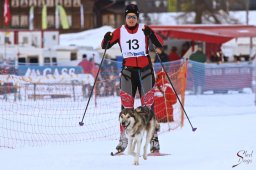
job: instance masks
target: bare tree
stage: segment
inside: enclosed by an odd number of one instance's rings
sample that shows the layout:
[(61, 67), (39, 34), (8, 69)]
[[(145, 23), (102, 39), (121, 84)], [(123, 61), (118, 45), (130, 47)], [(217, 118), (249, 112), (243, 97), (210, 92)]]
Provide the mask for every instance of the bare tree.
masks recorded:
[[(232, 4), (239, 7), (243, 9), (246, 9), (246, 5), (248, 5), (247, 0), (187, 0), (186, 2), (185, 0), (186, 6), (186, 12), (178, 16), (177, 19), (182, 20), (186, 23), (193, 23), (197, 24), (208, 23), (213, 23), (218, 24), (225, 23), (234, 24), (239, 23), (239, 20), (231, 17), (229, 14), (230, 4)], [(189, 16), (190, 18), (193, 12), (194, 14), (194, 19), (193, 21), (189, 20)]]

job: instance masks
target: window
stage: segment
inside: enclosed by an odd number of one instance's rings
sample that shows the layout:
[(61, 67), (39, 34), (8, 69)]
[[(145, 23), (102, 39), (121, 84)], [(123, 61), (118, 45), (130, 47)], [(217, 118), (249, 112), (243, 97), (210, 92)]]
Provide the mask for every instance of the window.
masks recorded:
[(10, 37), (5, 36), (5, 44), (11, 44)]
[(24, 44), (28, 44), (28, 37), (22, 37), (22, 42), (23, 46)]
[(55, 0), (55, 5), (62, 5), (63, 4), (63, 0)]
[(76, 7), (80, 7), (81, 3), (81, 0), (73, 0), (73, 6)]
[(71, 58), (70, 59), (71, 61), (76, 60), (77, 60), (77, 53), (73, 52), (71, 54)]
[(24, 57), (19, 57), (18, 60), (18, 64), (20, 65), (24, 65), (26, 62), (26, 58)]
[(29, 5), (32, 6), (36, 6), (37, 4), (37, 0), (30, 0)]
[(71, 0), (64, 0), (64, 6), (67, 7), (71, 7), (72, 3), (71, 4)]
[(21, 7), (27, 7), (28, 5), (28, 0), (22, 0), (20, 1), (21, 3), (20, 2)]
[(39, 42), (38, 37), (34, 35), (32, 35), (32, 46), (37, 47), (41, 46), (39, 44)]
[(14, 7), (19, 7), (19, 0), (12, 0), (11, 2), (11, 6)]
[(107, 15), (103, 15), (103, 25), (109, 25), (115, 27), (115, 18), (113, 14), (105, 14)]
[(57, 58), (56, 57), (52, 57), (52, 63), (53, 65), (57, 65)]
[(43, 6), (44, 2), (44, 0), (38, 0), (38, 5), (39, 7)]
[(55, 27), (54, 26), (54, 16), (52, 15), (48, 15), (47, 18), (48, 27), (51, 28)]
[(17, 15), (13, 15), (11, 21), (12, 28), (13, 27), (19, 27), (20, 23), (19, 22), (19, 16)]
[(51, 57), (45, 57), (44, 60), (44, 65), (50, 65), (50, 61), (51, 63), (50, 58)]
[(72, 27), (72, 16), (70, 15), (67, 16), (69, 25), (70, 26)]
[(28, 27), (28, 16), (24, 15), (21, 16), (20, 25), (22, 27)]
[(53, 0), (46, 0), (46, 5), (49, 7), (53, 7), (54, 5), (54, 4)]
[(38, 65), (39, 61), (38, 56), (29, 56), (28, 59), (30, 64), (37, 65)]

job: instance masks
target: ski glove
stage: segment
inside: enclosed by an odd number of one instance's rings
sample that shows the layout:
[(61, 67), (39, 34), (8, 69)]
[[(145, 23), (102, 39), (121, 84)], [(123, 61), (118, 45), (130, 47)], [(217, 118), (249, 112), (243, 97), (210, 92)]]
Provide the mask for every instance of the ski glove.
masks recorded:
[(104, 40), (107, 41), (111, 41), (111, 40), (113, 36), (111, 32), (107, 32), (104, 36)]
[(147, 26), (143, 29), (141, 30), (144, 32), (145, 36), (149, 36), (154, 32)]

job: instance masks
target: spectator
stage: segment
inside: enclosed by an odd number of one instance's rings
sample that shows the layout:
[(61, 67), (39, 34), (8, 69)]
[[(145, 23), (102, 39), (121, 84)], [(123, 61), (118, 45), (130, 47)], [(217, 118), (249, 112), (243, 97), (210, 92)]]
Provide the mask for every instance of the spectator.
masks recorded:
[(220, 51), (217, 51), (216, 55), (217, 59), (216, 57), (217, 61), (217, 64), (221, 64), (223, 61), (223, 55), (222, 51), (218, 50)]
[(98, 65), (95, 64), (95, 60), (93, 56), (92, 59), (91, 57), (89, 61), (91, 64), (91, 69), (90, 73), (94, 76), (95, 79), (99, 68)]
[(188, 50), (189, 48), (189, 43), (187, 42), (185, 42), (182, 46), (181, 55), (181, 57), (182, 59)]
[(210, 61), (214, 63), (217, 61), (217, 57), (215, 52), (211, 51), (210, 57)]
[[(82, 67), (83, 69), (83, 73), (86, 74), (93, 74), (94, 76), (93, 71), (95, 69), (94, 66), (94, 60), (92, 59), (89, 60), (91, 61), (88, 61), (87, 56), (85, 53), (83, 56), (83, 59), (78, 65)], [(89, 97), (92, 86), (88, 83), (84, 83), (82, 87), (83, 95), (85, 97)]]
[(91, 62), (89, 60), (88, 62), (87, 56), (85, 53), (83, 56), (83, 59), (78, 65), (82, 67), (83, 69), (83, 73), (91, 73), (92, 67), (93, 66)]
[(180, 65), (179, 60), (181, 59), (179, 55), (177, 53), (177, 47), (175, 46), (174, 45), (171, 49), (171, 51), (168, 57), (170, 62), (171, 61), (172, 61), (169, 66), (170, 70), (170, 72), (168, 73), (172, 74), (178, 71), (180, 67)]
[(205, 67), (204, 63), (206, 62), (207, 58), (205, 54), (203, 52), (201, 47), (198, 47), (198, 50), (189, 57), (189, 58), (192, 62), (192, 68), (194, 84), (194, 93), (197, 94), (202, 94), (203, 88), (204, 90), (205, 80)]
[(179, 55), (177, 53), (177, 47), (173, 46), (171, 49), (171, 51), (168, 57), (169, 61), (173, 61), (181, 59)]

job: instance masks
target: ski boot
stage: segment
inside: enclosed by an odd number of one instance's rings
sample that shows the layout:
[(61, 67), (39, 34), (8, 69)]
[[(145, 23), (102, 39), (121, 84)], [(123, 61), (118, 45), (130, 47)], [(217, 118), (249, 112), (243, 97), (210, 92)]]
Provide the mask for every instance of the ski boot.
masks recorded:
[(116, 150), (121, 153), (122, 151), (123, 153), (126, 148), (128, 144), (128, 140), (125, 135), (121, 135), (119, 141), (118, 145), (116, 146)]
[(155, 136), (151, 139), (150, 144), (150, 152), (153, 153), (159, 153), (160, 149), (160, 146), (159, 141), (157, 136)]

